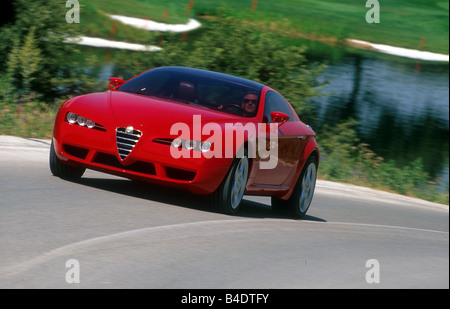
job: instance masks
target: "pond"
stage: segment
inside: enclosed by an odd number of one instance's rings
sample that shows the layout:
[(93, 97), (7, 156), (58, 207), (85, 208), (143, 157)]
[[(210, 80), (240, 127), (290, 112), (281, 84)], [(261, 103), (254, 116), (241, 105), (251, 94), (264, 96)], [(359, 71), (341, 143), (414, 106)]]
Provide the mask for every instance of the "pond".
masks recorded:
[(350, 118), (356, 119), (359, 123), (357, 130), (362, 141), (368, 144), (375, 153), (387, 160), (394, 160), (401, 166), (422, 157), (427, 173), (434, 177), (442, 177), (448, 180), (449, 156), (449, 64), (419, 62), (393, 57), (380, 56), (361, 53), (347, 53), (337, 60), (332, 60), (321, 78), (329, 82), (325, 92), (329, 95), (312, 100), (315, 106), (317, 119), (314, 125), (320, 127), (325, 123), (335, 124)]

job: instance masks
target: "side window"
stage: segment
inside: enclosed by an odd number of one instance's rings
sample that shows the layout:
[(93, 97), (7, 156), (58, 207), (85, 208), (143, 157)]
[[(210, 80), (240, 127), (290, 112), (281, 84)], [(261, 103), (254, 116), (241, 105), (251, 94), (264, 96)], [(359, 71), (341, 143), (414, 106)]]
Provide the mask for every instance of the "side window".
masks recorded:
[(265, 102), (263, 121), (268, 123), (272, 123), (271, 114), (274, 110), (275, 111), (281, 112), (286, 114), (290, 117), (289, 122), (294, 120), (294, 116), (291, 109), (288, 104), (286, 100), (279, 94), (273, 91), (268, 91), (266, 95)]

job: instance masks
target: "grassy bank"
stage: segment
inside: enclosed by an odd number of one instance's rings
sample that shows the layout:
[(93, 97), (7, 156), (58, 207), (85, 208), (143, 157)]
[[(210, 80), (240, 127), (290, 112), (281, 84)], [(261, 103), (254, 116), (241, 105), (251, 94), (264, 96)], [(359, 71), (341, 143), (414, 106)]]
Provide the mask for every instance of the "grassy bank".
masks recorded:
[[(346, 38), (352, 38), (413, 49), (423, 48), (429, 51), (449, 54), (449, 6), (448, 2), (437, 0), (402, 0), (380, 1), (380, 24), (368, 24), (365, 19), (366, 14), (369, 9), (365, 7), (365, 1), (357, 0), (348, 0), (344, 3), (327, 0), (280, 0), (275, 2), (266, 0), (219, 0), (215, 1), (205, 0), (195, 0), (193, 7), (186, 16), (186, 9), (191, 1), (187, 0), (180, 1), (138, 0), (121, 1), (117, 0), (91, 0), (84, 5), (81, 14), (81, 26), (91, 34), (106, 37), (110, 36), (112, 23), (102, 16), (104, 12), (144, 18), (172, 23), (185, 23), (189, 17), (210, 17), (216, 15), (219, 10), (223, 8), (232, 16), (250, 20), (258, 25), (260, 29), (291, 38), (304, 38), (326, 42), (330, 44), (337, 44)], [(147, 41), (153, 38), (145, 31), (131, 32), (122, 24), (116, 34), (118, 38), (134, 41)], [(252, 10), (253, 3), (257, 3), (256, 9)]]
[(31, 102), (25, 102), (18, 104), (7, 104), (0, 101), (0, 135), (12, 135), (27, 138), (37, 138), (48, 139), (52, 138), (54, 122), (58, 107), (57, 105), (50, 107), (46, 104)]
[(357, 122), (352, 119), (332, 127), (325, 125), (318, 134), (318, 141), (321, 152), (321, 158), (319, 172), (319, 176), (324, 179), (339, 182), (344, 182), (401, 194), (449, 205), (449, 184), (448, 179), (431, 179), (425, 171), (423, 161), (420, 157), (401, 167), (393, 160), (387, 161), (373, 152), (368, 144), (363, 143), (358, 139), (356, 130)]

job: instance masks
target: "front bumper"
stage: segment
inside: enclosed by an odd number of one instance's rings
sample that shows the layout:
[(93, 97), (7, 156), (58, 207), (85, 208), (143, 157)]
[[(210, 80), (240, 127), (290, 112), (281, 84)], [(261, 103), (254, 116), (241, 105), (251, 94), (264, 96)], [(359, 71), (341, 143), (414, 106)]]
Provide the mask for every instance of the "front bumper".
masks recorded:
[(128, 157), (122, 160), (118, 154), (115, 128), (107, 128), (103, 131), (90, 129), (71, 124), (65, 121), (55, 123), (53, 142), (57, 157), (66, 164), (74, 166), (81, 166), (91, 169), (127, 178), (168, 186), (187, 189), (195, 194), (209, 194), (214, 192), (219, 186), (225, 177), (232, 162), (231, 158), (214, 158), (208, 159), (203, 156), (199, 158), (173, 158), (170, 153), (170, 144), (166, 144), (155, 141), (156, 138), (144, 132), (142, 136)]

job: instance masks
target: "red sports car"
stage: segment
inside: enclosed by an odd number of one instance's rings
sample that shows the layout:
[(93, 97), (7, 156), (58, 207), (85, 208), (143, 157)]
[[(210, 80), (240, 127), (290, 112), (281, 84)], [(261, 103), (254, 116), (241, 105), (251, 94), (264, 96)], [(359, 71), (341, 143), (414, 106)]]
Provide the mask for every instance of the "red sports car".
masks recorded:
[(300, 121), (290, 104), (276, 91), (267, 86), (241, 78), (209, 71), (180, 67), (163, 67), (147, 71), (125, 82), (118, 78), (111, 78), (108, 91), (80, 96), (67, 100), (60, 108), (56, 118), (50, 154), (50, 169), (53, 174), (65, 179), (76, 179), (82, 176), (86, 168), (151, 183), (188, 189), (195, 194), (211, 195), (218, 208), (229, 215), (238, 212), (244, 194), (270, 196), (273, 209), (290, 209), (296, 217), (303, 217), (307, 211), (313, 198), (319, 160), (319, 152), (313, 130)]

